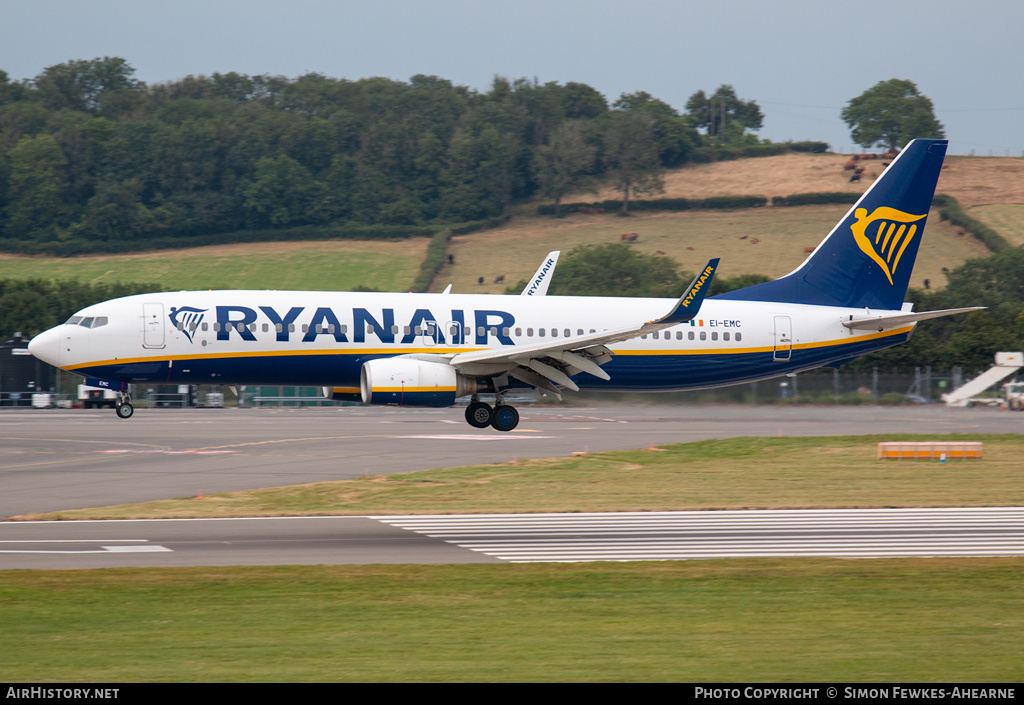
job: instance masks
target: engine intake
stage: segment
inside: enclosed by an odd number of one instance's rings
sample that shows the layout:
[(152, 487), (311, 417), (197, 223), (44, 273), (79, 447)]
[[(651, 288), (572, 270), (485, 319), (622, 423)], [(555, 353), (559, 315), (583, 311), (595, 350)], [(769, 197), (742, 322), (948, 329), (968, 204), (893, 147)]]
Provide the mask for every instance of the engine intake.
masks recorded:
[(448, 364), (401, 357), (371, 360), (361, 367), (360, 389), (362, 401), (367, 404), (430, 407), (450, 407), (458, 397), (476, 393), (477, 387), (475, 379), (460, 374)]

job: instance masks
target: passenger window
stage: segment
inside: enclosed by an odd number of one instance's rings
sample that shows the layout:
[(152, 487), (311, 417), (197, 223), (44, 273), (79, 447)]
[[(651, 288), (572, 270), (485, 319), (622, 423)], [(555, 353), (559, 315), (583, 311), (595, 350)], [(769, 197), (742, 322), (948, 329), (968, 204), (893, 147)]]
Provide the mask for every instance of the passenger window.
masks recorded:
[(543, 328), (539, 328), (538, 331), (538, 337), (545, 337), (545, 329)]
[(269, 329), (269, 325), (267, 323), (263, 323), (262, 326), (262, 332), (266, 333)]
[(502, 330), (502, 335), (506, 337), (510, 336), (510, 328), (508, 327), (503, 327)]
[(702, 331), (700, 333), (700, 340), (704, 341), (707, 339), (707, 335), (706, 332)]
[(565, 338), (571, 337), (571, 330), (567, 328), (563, 331)]
[(711, 338), (713, 341), (717, 341), (718, 339), (718, 333), (716, 332), (712, 332), (711, 334)]
[(730, 333), (726, 332), (724, 333), (723, 334), (723, 340), (725, 341), (729, 341), (730, 339)]
[(742, 334), (738, 332), (735, 335), (735, 341), (739, 342), (740, 341), (742, 340)]
[(203, 332), (207, 332), (208, 330), (208, 324), (207, 322), (203, 322), (201, 325), (201, 327)]
[(688, 340), (693, 341), (695, 338), (695, 334), (693, 331), (689, 331), (688, 334)]
[(531, 328), (527, 328), (527, 337), (533, 337), (534, 333), (534, 330)]
[(676, 334), (676, 340), (681, 340), (683, 339), (683, 335), (682, 331), (677, 331)]
[(518, 327), (514, 330), (516, 331), (515, 333), (516, 337), (521, 337), (522, 335), (522, 329)]
[(397, 325), (393, 325), (391, 329), (392, 334), (398, 334), (399, 332), (399, 328)]

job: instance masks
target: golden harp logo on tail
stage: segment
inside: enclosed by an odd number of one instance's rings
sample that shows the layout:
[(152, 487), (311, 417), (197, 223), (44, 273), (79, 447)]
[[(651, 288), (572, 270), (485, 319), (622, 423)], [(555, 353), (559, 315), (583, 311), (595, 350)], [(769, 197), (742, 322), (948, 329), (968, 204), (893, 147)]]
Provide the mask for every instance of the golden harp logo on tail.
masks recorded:
[(878, 207), (869, 216), (865, 208), (859, 208), (853, 213), (857, 221), (850, 226), (855, 240), (861, 250), (880, 266), (892, 285), (893, 276), (907, 247), (917, 233), (918, 227), (915, 222), (924, 218), (927, 214), (913, 215), (888, 207)]

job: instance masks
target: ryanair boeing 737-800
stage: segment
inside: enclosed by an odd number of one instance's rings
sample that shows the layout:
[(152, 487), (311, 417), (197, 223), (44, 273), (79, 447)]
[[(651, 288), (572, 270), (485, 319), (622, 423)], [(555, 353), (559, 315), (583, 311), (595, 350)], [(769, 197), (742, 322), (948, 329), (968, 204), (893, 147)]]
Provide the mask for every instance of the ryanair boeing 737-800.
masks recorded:
[[(563, 390), (660, 391), (706, 388), (760, 380), (828, 365), (835, 366), (908, 339), (917, 321), (975, 309), (960, 309), (915, 313), (903, 301), (946, 150), (946, 140), (912, 140), (799, 268), (782, 278), (704, 300), (719, 260), (709, 261), (678, 300), (544, 296), (557, 253), (552, 253), (522, 296), (435, 294), (240, 290), (161, 293), (125, 297), (90, 306), (30, 341), (30, 353), (49, 363), (87, 377), (88, 384), (122, 391), (117, 416), (128, 419), (133, 412), (128, 391), (131, 383), (321, 385), (329, 396), (372, 404), (447, 407), (463, 396), (472, 397), (465, 416), (471, 426), (509, 431), (518, 425), (519, 413), (503, 399), (512, 390), (530, 388), (559, 395)], [(479, 394), (495, 394), (495, 407), (480, 400)]]

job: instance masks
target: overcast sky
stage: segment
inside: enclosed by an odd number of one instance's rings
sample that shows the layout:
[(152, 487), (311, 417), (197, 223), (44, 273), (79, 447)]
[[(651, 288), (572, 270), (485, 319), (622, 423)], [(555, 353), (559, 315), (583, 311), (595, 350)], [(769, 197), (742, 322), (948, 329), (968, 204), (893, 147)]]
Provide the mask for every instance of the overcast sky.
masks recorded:
[(126, 58), (140, 80), (150, 84), (217, 72), (281, 75), (292, 78), (312, 71), (347, 80), (379, 75), (403, 81), (416, 74), (431, 74), (485, 92), (495, 76), (586, 83), (604, 94), (610, 104), (624, 92), (646, 91), (682, 111), (690, 94), (731, 83), (741, 99), (758, 101), (766, 120), (758, 135), (776, 141), (809, 139), (827, 141), (836, 152), (853, 149), (848, 129), (838, 115), (847, 102), (880, 81), (895, 78), (911, 80), (931, 99), (955, 154), (1024, 155), (1024, 0), (857, 0), (849, 3), (824, 0), (615, 0), (174, 0), (0, 0), (0, 68), (16, 80), (37, 76), (45, 67), (71, 60), (113, 56)]

